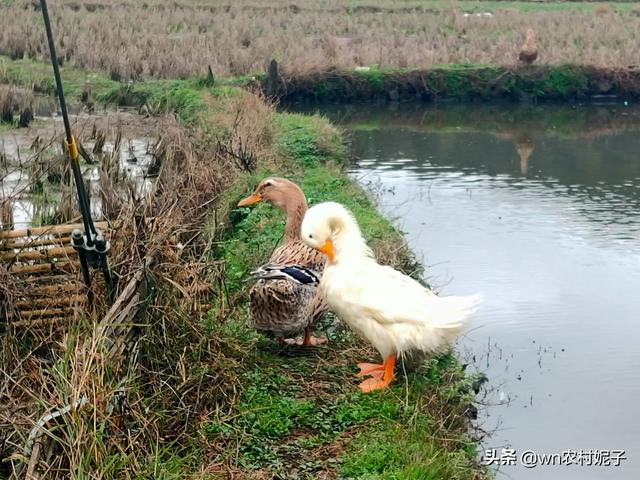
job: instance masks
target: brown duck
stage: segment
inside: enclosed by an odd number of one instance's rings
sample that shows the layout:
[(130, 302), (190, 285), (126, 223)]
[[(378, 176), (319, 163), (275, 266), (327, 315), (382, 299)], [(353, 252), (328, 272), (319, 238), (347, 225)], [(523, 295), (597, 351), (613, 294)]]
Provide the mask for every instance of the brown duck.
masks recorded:
[[(314, 322), (322, 318), (327, 308), (316, 283), (305, 284), (284, 275), (267, 278), (259, 278), (250, 291), (250, 310), (252, 320), (257, 330), (273, 334), (280, 342), (293, 343), (292, 339), (282, 340), (286, 337), (295, 336), (304, 331), (303, 345), (315, 345), (324, 343), (327, 339), (312, 337), (312, 327)], [(325, 257), (319, 252), (309, 247), (301, 241), (300, 234), (301, 224), (308, 207), (304, 194), (296, 184), (286, 179), (273, 177), (263, 179), (251, 195), (238, 203), (239, 208), (265, 201), (284, 211), (286, 215), (286, 223), (283, 243), (272, 252), (267, 268), (263, 267), (257, 272), (273, 271), (273, 266), (297, 266), (321, 276), (325, 263)]]
[(525, 64), (530, 65), (537, 59), (538, 55), (538, 50), (535, 31), (529, 27), (526, 32), (526, 38), (524, 43), (520, 51), (519, 56), (519, 60)]

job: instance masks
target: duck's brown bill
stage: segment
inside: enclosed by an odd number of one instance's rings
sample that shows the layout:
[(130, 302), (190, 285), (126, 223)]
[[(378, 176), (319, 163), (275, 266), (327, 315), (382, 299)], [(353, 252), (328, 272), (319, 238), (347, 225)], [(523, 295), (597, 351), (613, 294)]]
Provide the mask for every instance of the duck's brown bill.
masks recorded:
[(252, 205), (258, 203), (262, 201), (262, 196), (259, 194), (255, 194), (255, 193), (245, 198), (240, 201), (237, 206), (242, 207)]

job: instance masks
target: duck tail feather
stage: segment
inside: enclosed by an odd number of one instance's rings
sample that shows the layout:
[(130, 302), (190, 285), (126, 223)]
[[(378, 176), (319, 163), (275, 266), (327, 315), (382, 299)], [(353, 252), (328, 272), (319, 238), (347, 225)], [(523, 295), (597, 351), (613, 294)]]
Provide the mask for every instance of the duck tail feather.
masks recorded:
[(475, 295), (462, 296), (438, 297), (440, 305), (440, 311), (438, 317), (438, 326), (442, 328), (450, 328), (460, 330), (464, 328), (478, 309), (483, 299), (481, 294), (473, 294)]

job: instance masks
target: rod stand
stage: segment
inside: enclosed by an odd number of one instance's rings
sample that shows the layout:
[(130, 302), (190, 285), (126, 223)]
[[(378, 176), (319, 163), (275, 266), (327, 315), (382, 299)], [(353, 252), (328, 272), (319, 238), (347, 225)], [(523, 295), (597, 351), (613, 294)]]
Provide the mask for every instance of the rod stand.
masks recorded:
[[(90, 267), (102, 270), (106, 285), (110, 302), (114, 299), (115, 287), (110, 269), (109, 270), (107, 255), (111, 248), (111, 244), (104, 236), (102, 232), (98, 229), (95, 230), (95, 235), (93, 238), (92, 245), (89, 244), (91, 238), (79, 229), (73, 229), (71, 236), (71, 245), (77, 251), (84, 270), (89, 274), (88, 268)], [(90, 278), (88, 284), (90, 297), (92, 301), (93, 293), (90, 286)]]
[(46, 0), (40, 0), (40, 5), (42, 12), (52, 65), (58, 98), (65, 131), (67, 148), (72, 169), (78, 197), (78, 203), (84, 226), (84, 232), (78, 229), (73, 230), (71, 244), (78, 253), (83, 277), (87, 290), (89, 305), (93, 304), (93, 292), (91, 282), (91, 274), (90, 267), (101, 269), (107, 285), (109, 300), (113, 303), (115, 292), (113, 278), (108, 263), (107, 254), (111, 246), (102, 233), (95, 228), (91, 215), (89, 200), (85, 189), (84, 182), (78, 159), (78, 146), (71, 129), (55, 47), (49, 14)]
[(110, 242), (106, 240), (104, 236), (100, 230), (96, 230), (96, 234), (93, 240), (93, 245), (89, 245), (89, 237), (79, 229), (74, 229), (71, 236), (71, 241), (73, 248), (80, 252), (82, 250), (85, 255), (90, 266), (94, 268), (103, 268), (106, 264), (106, 255), (109, 251), (111, 247)]

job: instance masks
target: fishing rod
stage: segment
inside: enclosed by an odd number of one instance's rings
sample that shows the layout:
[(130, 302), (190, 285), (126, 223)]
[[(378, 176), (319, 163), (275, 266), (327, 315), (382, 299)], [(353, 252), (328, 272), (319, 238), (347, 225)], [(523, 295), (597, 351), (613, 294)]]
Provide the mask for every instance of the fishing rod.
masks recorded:
[(87, 288), (87, 293), (89, 304), (93, 304), (94, 299), (90, 267), (102, 269), (110, 300), (113, 300), (113, 278), (108, 265), (107, 254), (110, 248), (110, 244), (100, 230), (96, 229), (91, 216), (90, 205), (82, 175), (79, 163), (79, 154), (76, 140), (72, 133), (59, 68), (46, 0), (40, 0), (55, 81), (57, 94), (59, 102), (65, 130), (67, 150), (76, 186), (78, 201), (84, 227), (84, 231), (75, 228), (71, 236), (72, 246), (78, 251), (84, 282)]

